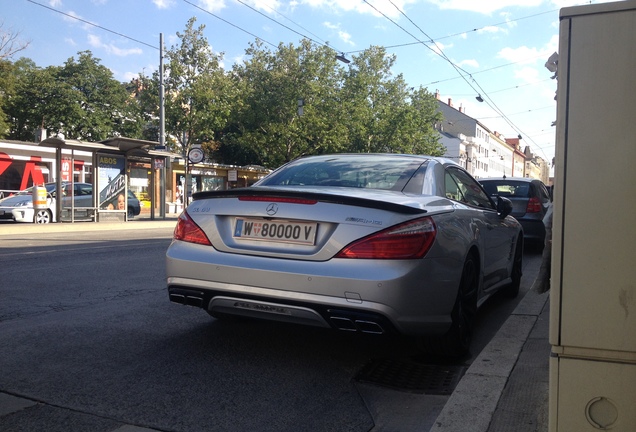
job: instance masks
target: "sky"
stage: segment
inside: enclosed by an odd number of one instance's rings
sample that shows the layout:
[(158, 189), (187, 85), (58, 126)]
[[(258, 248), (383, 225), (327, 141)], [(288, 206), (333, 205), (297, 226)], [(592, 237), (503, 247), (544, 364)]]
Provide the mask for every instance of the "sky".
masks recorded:
[[(397, 57), (392, 72), (396, 76), (401, 74), (410, 87), (426, 87), (432, 93), (439, 92), (441, 100), (463, 110), (491, 130), (510, 138), (521, 135), (522, 141), (536, 155), (548, 161), (554, 157), (556, 107), (555, 96), (557, 81), (545, 65), (552, 54), (558, 51), (560, 9), (574, 5), (604, 3), (605, 0), (580, 1), (572, 0), (0, 0), (0, 23), (3, 29), (14, 33), (29, 46), (11, 58), (28, 57), (39, 67), (60, 66), (79, 52), (88, 50), (111, 70), (115, 79), (126, 82), (141, 74), (150, 75), (159, 68), (161, 33), (166, 50), (178, 44), (177, 32), (183, 33), (189, 18), (196, 17), (196, 26), (205, 25), (204, 34), (214, 52), (223, 54), (223, 66), (229, 70), (234, 63), (242, 61), (250, 42), (261, 39), (267, 48), (274, 50), (280, 43), (297, 45), (305, 37), (328, 47), (350, 59), (371, 46), (381, 46)], [(476, 101), (479, 94), (485, 102)]]

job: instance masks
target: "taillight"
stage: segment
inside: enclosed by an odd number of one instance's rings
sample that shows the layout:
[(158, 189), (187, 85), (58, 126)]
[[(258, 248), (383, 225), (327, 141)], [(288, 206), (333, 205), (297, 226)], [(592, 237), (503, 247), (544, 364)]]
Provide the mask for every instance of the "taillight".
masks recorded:
[(436, 227), (431, 217), (426, 217), (395, 226), (371, 235), (350, 244), (340, 251), (335, 257), (340, 258), (373, 259), (415, 259), (424, 257), (431, 247), (436, 237)]
[(542, 211), (542, 205), (540, 201), (537, 197), (531, 197), (528, 202), (526, 210), (526, 213), (538, 213)]
[(179, 217), (174, 231), (173, 238), (176, 240), (212, 246), (211, 243), (203, 231), (190, 217), (186, 211), (183, 211)]

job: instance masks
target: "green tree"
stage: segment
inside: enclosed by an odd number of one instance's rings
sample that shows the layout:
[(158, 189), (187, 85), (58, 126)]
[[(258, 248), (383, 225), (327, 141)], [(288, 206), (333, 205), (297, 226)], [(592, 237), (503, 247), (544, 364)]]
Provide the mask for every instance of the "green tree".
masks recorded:
[(209, 151), (217, 148), (218, 134), (226, 125), (232, 109), (233, 88), (221, 65), (223, 54), (214, 54), (203, 34), (204, 24), (195, 29), (196, 18), (191, 18), (188, 22), (184, 33), (176, 33), (181, 40), (180, 45), (173, 47), (165, 53), (168, 60), (165, 83), (165, 117), (167, 137), (166, 141), (174, 150), (185, 154), (193, 144), (203, 144)]
[[(224, 142), (225, 146), (238, 154), (249, 155), (255, 158), (254, 163), (274, 167), (302, 155), (339, 151), (347, 131), (345, 125), (337, 121), (340, 105), (338, 94), (340, 76), (333, 51), (327, 47), (317, 47), (308, 40), (302, 40), (299, 46), (280, 44), (275, 52), (267, 49), (258, 40), (245, 51), (249, 59), (234, 68), (235, 87), (241, 89), (241, 98), (233, 117), (233, 134)], [(302, 106), (302, 116), (298, 106)]]
[(347, 151), (360, 152), (389, 152), (439, 155), (443, 153), (443, 148), (438, 142), (437, 134), (432, 127), (440, 117), (434, 97), (424, 89), (414, 90), (409, 88), (402, 75), (392, 76), (391, 69), (395, 62), (396, 56), (387, 56), (384, 47), (371, 47), (354, 58), (344, 78), (342, 93), (343, 102), (347, 107), (347, 122), (349, 127), (350, 145)]
[(12, 63), (8, 60), (18, 52), (28, 48), (29, 42), (20, 39), (20, 32), (6, 26), (3, 19), (0, 23), (0, 139), (10, 134), (10, 123), (6, 111), (8, 102), (15, 93), (15, 86), (16, 82), (14, 74), (15, 70)]
[(59, 67), (38, 68), (30, 59), (21, 59), (14, 63), (15, 94), (7, 103), (6, 110), (11, 126), (9, 138), (17, 140), (34, 141), (37, 129), (44, 128), (50, 133), (65, 132), (65, 125), (77, 118), (81, 114), (79, 106), (75, 103), (77, 96), (71, 87), (58, 79)]
[(99, 59), (95, 59), (90, 52), (81, 52), (77, 61), (72, 57), (62, 67), (52, 66), (43, 69), (36, 66), (31, 60), (21, 59), (14, 64), (15, 84), (15, 94), (7, 104), (6, 108), (11, 126), (10, 138), (32, 141), (36, 129), (43, 128), (50, 134), (62, 134), (67, 138), (91, 141), (99, 141), (115, 135), (135, 133), (137, 120), (134, 115), (125, 86), (113, 78), (110, 70), (99, 64)]
[(130, 119), (135, 120), (123, 122), (124, 127), (120, 132), (123, 136), (159, 142), (160, 130), (159, 72), (155, 71), (152, 77), (148, 77), (142, 73), (136, 78), (132, 79), (125, 87), (129, 97), (126, 107)]
[(10, 123), (6, 111), (8, 102), (15, 94), (15, 84), (16, 82), (13, 63), (7, 60), (0, 60), (0, 139), (8, 136), (10, 129)]
[(72, 88), (76, 96), (76, 104), (80, 107), (79, 116), (64, 124), (64, 132), (67, 137), (92, 141), (99, 141), (118, 134), (127, 121), (136, 121), (129, 117), (130, 110), (127, 105), (129, 96), (124, 85), (113, 78), (112, 73), (108, 68), (100, 64), (100, 60), (93, 57), (90, 51), (79, 52), (77, 61), (72, 56), (59, 71), (58, 79)]

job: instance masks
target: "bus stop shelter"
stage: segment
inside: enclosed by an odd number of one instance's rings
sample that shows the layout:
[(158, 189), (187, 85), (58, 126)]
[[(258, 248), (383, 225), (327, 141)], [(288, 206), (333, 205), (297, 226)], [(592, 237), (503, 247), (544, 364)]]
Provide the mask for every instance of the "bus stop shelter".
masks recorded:
[(68, 220), (75, 222), (77, 212), (89, 213), (94, 221), (127, 221), (127, 204), (126, 200), (130, 179), (130, 164), (138, 164), (148, 170), (148, 196), (150, 203), (150, 219), (165, 219), (166, 215), (165, 195), (166, 187), (166, 170), (171, 158), (183, 158), (180, 155), (156, 149), (157, 142), (120, 137), (111, 138), (100, 142), (85, 142), (77, 140), (69, 140), (59, 137), (51, 137), (42, 141), (37, 145), (56, 148), (56, 191), (62, 191), (62, 184), (73, 183), (74, 152), (81, 151), (92, 153), (92, 183), (93, 189), (92, 206), (76, 208), (74, 196), (70, 200), (70, 206), (64, 206), (61, 199), (55, 199), (56, 221)]

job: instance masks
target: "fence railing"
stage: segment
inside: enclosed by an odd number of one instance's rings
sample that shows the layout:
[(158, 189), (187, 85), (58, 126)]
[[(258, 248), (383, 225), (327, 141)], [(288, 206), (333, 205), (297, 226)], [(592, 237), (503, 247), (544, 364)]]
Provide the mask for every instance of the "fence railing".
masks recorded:
[(19, 192), (21, 191), (17, 190), (8, 190), (0, 189), (0, 199), (10, 196)]

